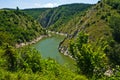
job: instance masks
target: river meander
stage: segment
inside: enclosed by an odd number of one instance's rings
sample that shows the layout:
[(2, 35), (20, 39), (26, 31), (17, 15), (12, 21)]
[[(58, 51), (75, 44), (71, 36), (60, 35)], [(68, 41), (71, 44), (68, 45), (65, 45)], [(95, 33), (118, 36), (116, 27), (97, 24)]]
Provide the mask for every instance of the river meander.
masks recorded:
[(64, 54), (59, 53), (58, 48), (59, 44), (64, 38), (64, 36), (57, 35), (53, 35), (52, 37), (45, 38), (41, 40), (32, 46), (34, 47), (34, 48), (40, 52), (43, 58), (53, 58), (54, 59), (59, 63), (63, 65), (63, 64), (67, 64), (68, 66), (73, 67), (74, 63), (75, 63), (72, 59), (68, 57), (63, 55)]

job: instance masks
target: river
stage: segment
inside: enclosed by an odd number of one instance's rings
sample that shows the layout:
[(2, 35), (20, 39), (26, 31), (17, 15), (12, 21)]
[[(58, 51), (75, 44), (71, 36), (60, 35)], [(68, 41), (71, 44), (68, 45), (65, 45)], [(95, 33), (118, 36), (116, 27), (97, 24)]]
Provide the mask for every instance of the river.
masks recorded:
[(63, 64), (61, 65), (65, 64), (70, 67), (73, 67), (75, 62), (70, 58), (69, 57), (64, 55), (61, 53), (59, 53), (58, 48), (59, 44), (65, 37), (64, 36), (56, 35), (52, 35), (51, 37), (45, 38), (41, 40), (35, 44), (34, 43), (33, 47), (40, 52), (43, 58), (51, 58), (55, 59), (58, 63)]

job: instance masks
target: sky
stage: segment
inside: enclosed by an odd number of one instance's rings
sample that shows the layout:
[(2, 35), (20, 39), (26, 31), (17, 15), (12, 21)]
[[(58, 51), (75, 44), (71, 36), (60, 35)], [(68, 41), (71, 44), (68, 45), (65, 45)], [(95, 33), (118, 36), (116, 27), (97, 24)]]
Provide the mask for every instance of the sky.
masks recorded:
[(56, 7), (60, 5), (66, 4), (77, 3), (87, 3), (94, 4), (98, 2), (100, 0), (0, 0), (0, 8), (16, 8), (17, 6), (21, 9), (30, 8), (44, 8), (42, 7), (47, 8), (49, 8)]

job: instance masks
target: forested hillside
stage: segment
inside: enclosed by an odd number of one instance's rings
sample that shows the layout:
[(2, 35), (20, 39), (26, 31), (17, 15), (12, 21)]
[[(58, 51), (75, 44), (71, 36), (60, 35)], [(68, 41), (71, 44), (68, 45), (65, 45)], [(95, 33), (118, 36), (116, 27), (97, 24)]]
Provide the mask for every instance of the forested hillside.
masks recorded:
[[(87, 11), (86, 11), (85, 15), (81, 17), (81, 18), (78, 22), (76, 31), (72, 32), (74, 33), (69, 35), (68, 36), (61, 44), (59, 48), (61, 52), (65, 54), (66, 55), (70, 55), (76, 60), (77, 64), (77, 65), (80, 70), (79, 72), (84, 74), (90, 77), (93, 76), (97, 76), (93, 78), (97, 78), (95, 79), (101, 78), (106, 80), (110, 80), (112, 79), (116, 80), (120, 78), (116, 76), (120, 75), (119, 74), (119, 70), (120, 50), (120, 36), (120, 30), (119, 32), (120, 24), (120, 11), (119, 7), (120, 5), (120, 1), (118, 0), (102, 0), (97, 3), (97, 4)], [(104, 74), (105, 75), (110, 76), (109, 78), (105, 78)], [(108, 71), (108, 72), (105, 71), (109, 70)], [(89, 65), (89, 69), (88, 67)]]
[[(99, 4), (97, 4), (91, 8), (87, 11), (85, 12), (84, 16), (83, 16), (77, 21), (76, 28), (73, 32), (72, 30), (71, 32), (68, 36), (68, 37), (64, 43), (65, 43), (66, 46), (66, 44), (70, 38), (72, 38), (76, 37), (77, 34), (81, 31), (85, 32), (85, 33), (89, 34), (90, 43), (91, 42), (93, 42), (100, 39), (102, 37), (104, 37), (105, 40), (110, 40), (116, 37), (115, 36), (114, 34), (113, 36), (113, 32), (117, 32), (116, 31), (112, 26), (111, 28), (111, 24), (113, 26), (114, 24), (118, 25), (117, 24), (119, 24), (119, 15), (120, 17), (119, 10), (116, 8), (114, 8), (108, 4), (106, 3), (108, 3), (107, 0), (105, 1), (106, 0), (102, 0), (97, 3)], [(80, 15), (76, 16), (79, 17), (79, 16)], [(116, 22), (118, 23), (116, 24), (115, 21)]]
[(43, 34), (45, 34), (45, 30), (43, 30), (39, 23), (33, 19), (29, 16), (22, 12), (18, 10), (0, 10), (0, 45), (2, 45), (4, 43), (9, 43), (11, 45), (15, 45), (15, 43), (20, 43), (28, 41), (30, 41), (35, 38)]
[[(51, 30), (56, 31), (61, 31), (61, 30), (65, 32), (66, 31), (66, 32), (70, 30), (66, 30), (69, 29), (68, 25), (69, 26), (70, 25), (69, 22), (71, 19), (73, 20), (71, 24), (75, 24), (76, 19), (79, 20), (77, 18), (73, 18), (77, 15), (80, 14), (82, 15), (82, 12), (89, 8), (91, 5), (89, 4), (70, 4), (66, 5), (62, 5), (58, 7), (56, 7), (52, 9), (50, 9), (44, 12), (40, 15), (38, 20), (43, 27), (48, 28)], [(65, 28), (66, 27), (68, 28)]]

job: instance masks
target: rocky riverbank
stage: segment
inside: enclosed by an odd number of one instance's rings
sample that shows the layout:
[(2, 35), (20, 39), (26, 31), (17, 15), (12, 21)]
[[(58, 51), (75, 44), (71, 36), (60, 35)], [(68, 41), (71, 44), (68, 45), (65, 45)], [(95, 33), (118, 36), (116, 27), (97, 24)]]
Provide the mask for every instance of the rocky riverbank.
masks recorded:
[[(51, 37), (52, 35), (50, 34), (55, 34), (65, 36), (66, 36), (67, 38), (68, 34), (58, 32), (45, 30), (48, 32), (48, 35), (42, 35), (39, 37), (29, 42), (22, 43), (18, 44), (15, 45), (17, 49), (18, 48), (23, 47), (29, 45), (37, 43), (37, 42), (46, 37)], [(62, 46), (62, 42), (63, 43), (65, 39), (61, 42), (60, 43), (58, 49), (61, 54), (62, 52), (65, 56), (69, 56), (71, 59), (72, 57), (69, 53), (68, 48), (64, 46)]]
[(43, 35), (39, 36), (39, 37), (35, 39), (30, 42), (20, 43), (21, 44), (16, 44), (15, 47), (18, 48), (29, 45), (34, 44), (42, 39), (46, 37), (48, 37), (48, 35)]
[[(65, 39), (61, 42), (60, 43), (58, 48), (59, 52), (65, 55), (66, 56), (68, 56), (72, 58), (73, 57), (69, 55), (69, 52), (67, 48), (68, 47), (62, 46), (62, 44), (66, 38), (63, 38)], [(67, 34), (58, 32), (52, 31), (47, 31), (50, 35), (50, 33), (60, 35), (67, 37), (69, 35)]]
[[(66, 38), (63, 38), (65, 39), (61, 42), (60, 43), (58, 48), (59, 52), (65, 55), (66, 56), (68, 56), (73, 59), (71, 55), (69, 54), (68, 47), (62, 46), (62, 44)], [(53, 31), (47, 31), (49, 34), (50, 36), (50, 33), (60, 35), (67, 37), (68, 37), (68, 34), (64, 33), (57, 32)]]
[(53, 31), (46, 30), (46, 33), (47, 31), (48, 35), (42, 35), (39, 37), (35, 39), (30, 42), (20, 43), (21, 44), (16, 44), (15, 47), (18, 48), (29, 45), (34, 44), (43, 38), (48, 37), (52, 36), (50, 35), (53, 34), (54, 34), (66, 36), (68, 35), (64, 33), (61, 33)]
[(58, 50), (59, 50), (60, 53), (64, 54), (64, 55), (69, 57), (73, 59), (73, 58), (70, 54), (68, 48), (64, 46), (59, 46)]
[(69, 52), (68, 47), (69, 44), (65, 45), (64, 44), (65, 40), (69, 39), (69, 40), (75, 37), (76, 37), (77, 33), (78, 35), (79, 30), (77, 30), (72, 34), (66, 34), (65, 33), (66, 37), (59, 45), (59, 49), (58, 47), (60, 53), (62, 53), (67, 56), (68, 56), (73, 59)]
[(62, 42), (60, 42), (58, 49), (60, 53), (64, 54), (64, 55), (69, 57), (73, 59), (69, 52), (68, 48), (69, 47), (65, 46), (62, 45), (65, 40), (67, 37), (65, 38), (64, 39)]

